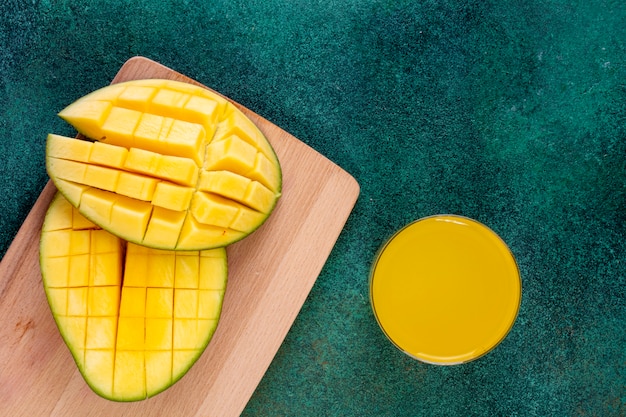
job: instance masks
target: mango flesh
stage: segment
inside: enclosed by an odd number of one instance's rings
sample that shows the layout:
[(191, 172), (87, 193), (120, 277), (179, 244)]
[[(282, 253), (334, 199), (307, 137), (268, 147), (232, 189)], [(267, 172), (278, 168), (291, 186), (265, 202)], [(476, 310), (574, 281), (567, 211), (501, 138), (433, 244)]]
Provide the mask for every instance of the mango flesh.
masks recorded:
[(225, 246), (241, 239), (256, 230), (272, 212), (281, 194), (282, 176), (279, 162), (270, 144), (260, 130), (230, 102), (204, 88), (171, 80), (137, 80), (112, 85), (96, 91), (78, 100), (60, 112), (60, 116), (90, 140), (84, 140), (52, 134), (48, 135), (46, 154), (47, 171), (57, 188), (80, 213), (100, 227), (125, 240), (153, 248), (173, 250), (200, 250)]
[(51, 310), (61, 334), (86, 382), (100, 396), (116, 401), (135, 401), (150, 397), (164, 390), (181, 378), (199, 357), (211, 339), (219, 320), (227, 279), (227, 262), (225, 248), (199, 251), (168, 251), (149, 248), (129, 243), (100, 228), (86, 218), (61, 195), (57, 194), (50, 205), (43, 224), (40, 245), (40, 263), (44, 287)]

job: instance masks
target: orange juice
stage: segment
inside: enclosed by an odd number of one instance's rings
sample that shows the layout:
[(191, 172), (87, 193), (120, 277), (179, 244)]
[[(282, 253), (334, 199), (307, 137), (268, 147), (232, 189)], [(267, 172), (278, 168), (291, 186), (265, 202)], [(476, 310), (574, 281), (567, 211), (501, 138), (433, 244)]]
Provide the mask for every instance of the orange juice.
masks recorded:
[(515, 321), (521, 300), (521, 282), (515, 259), (505, 243), (491, 229), (476, 221), (457, 215), (438, 215), (418, 220), (401, 229), (385, 244), (375, 260), (370, 279), (370, 297), (373, 310), (381, 329), (396, 347), (418, 360), (435, 364), (458, 364), (473, 360), (487, 353), (503, 340)]

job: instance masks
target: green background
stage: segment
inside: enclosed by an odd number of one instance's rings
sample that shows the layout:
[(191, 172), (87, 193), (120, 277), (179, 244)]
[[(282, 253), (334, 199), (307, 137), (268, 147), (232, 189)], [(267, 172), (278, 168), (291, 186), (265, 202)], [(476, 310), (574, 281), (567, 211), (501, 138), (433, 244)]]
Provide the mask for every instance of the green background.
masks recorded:
[[(55, 113), (89, 91), (106, 86), (126, 59), (138, 54), (154, 59), (225, 94), (301, 139), (352, 174), (362, 187), (358, 202), (306, 303), (243, 415), (253, 416), (626, 416), (626, 304), (625, 300), (626, 166), (626, 2), (607, 0), (376, 1), (372, 0), (278, 1), (3, 0), (0, 11), (0, 256), (4, 254), (47, 180), (44, 163), (46, 133), (75, 134)], [(414, 362), (391, 346), (377, 327), (368, 300), (368, 271), (377, 250), (393, 232), (414, 219), (438, 213), (454, 213), (477, 219), (492, 228), (510, 245), (522, 275), (523, 297), (516, 325), (500, 346), (483, 358), (462, 366), (440, 367)]]

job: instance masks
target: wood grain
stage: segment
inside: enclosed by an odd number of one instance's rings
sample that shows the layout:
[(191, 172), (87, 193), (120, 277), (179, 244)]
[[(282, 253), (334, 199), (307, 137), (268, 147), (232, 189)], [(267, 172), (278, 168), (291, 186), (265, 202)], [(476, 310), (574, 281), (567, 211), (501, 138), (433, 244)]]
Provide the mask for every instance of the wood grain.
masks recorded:
[[(329, 160), (291, 135), (263, 118), (235, 103), (265, 133), (278, 155), (283, 171), (283, 194), (273, 214), (263, 226), (245, 240), (228, 247), (229, 279), (221, 319), (213, 340), (193, 368), (174, 386), (151, 399), (134, 403), (118, 403), (103, 399), (92, 392), (83, 380), (57, 330), (45, 298), (38, 262), (38, 244), (42, 221), (55, 189), (51, 182), (45, 187), (0, 264), (0, 416), (168, 416), (236, 416), (240, 414), (269, 366), (322, 269), (358, 197), (359, 187), (354, 178)], [(199, 84), (185, 76), (146, 58), (134, 56), (123, 65), (113, 82), (144, 78), (165, 78)]]

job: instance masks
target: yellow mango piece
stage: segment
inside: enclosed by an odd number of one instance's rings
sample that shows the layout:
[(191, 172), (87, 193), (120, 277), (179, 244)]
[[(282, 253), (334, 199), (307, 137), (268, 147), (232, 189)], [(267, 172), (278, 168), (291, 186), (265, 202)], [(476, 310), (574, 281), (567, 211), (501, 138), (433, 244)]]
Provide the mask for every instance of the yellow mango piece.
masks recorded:
[[(172, 354), (171, 349), (167, 351), (145, 351), (146, 386), (147, 396), (152, 396), (164, 390), (164, 386), (168, 386), (174, 382), (172, 379)], [(181, 364), (181, 370), (185, 371), (184, 364)]]
[(77, 358), (75, 355), (75, 359), (80, 359), (80, 363), (84, 361), (84, 357), (83, 357), (85, 346), (87, 322), (87, 317), (83, 316), (73, 317), (69, 316), (57, 315), (55, 318), (61, 331), (61, 334), (66, 344), (69, 346), (73, 353), (78, 352), (82, 354)]
[(62, 336), (87, 384), (100, 396), (117, 401), (141, 400), (164, 390), (182, 377), (198, 358), (213, 336), (220, 316), (227, 275), (226, 251), (223, 247), (199, 251), (172, 251), (153, 249), (127, 242), (100, 228), (85, 218), (58, 193), (53, 199), (43, 224), (40, 245), (42, 281), (51, 310)]
[(145, 345), (145, 350), (169, 350), (171, 356), (172, 342), (172, 318), (146, 318)]
[(140, 111), (114, 106), (111, 109), (106, 119), (102, 125), (102, 134), (99, 140), (105, 143), (115, 145), (133, 147), (133, 136), (135, 128), (138, 124), (142, 114)]
[(88, 287), (67, 287), (67, 316), (87, 316), (88, 294)]
[(172, 381), (175, 381), (179, 379), (186, 373), (188, 364), (195, 362), (202, 352), (202, 349), (190, 349), (188, 350), (174, 350), (172, 358)]
[(79, 208), (80, 212), (86, 217), (98, 225), (104, 225), (110, 227), (112, 209), (117, 199), (116, 195), (112, 193), (94, 188), (91, 188), (83, 192)]
[(222, 291), (225, 290), (225, 282), (218, 278), (226, 272), (227, 268), (226, 262), (222, 259), (218, 257), (208, 256), (201, 256), (200, 259), (198, 283), (198, 289), (218, 290)]
[(111, 223), (124, 227), (124, 232), (122, 235), (124, 239), (132, 241), (142, 241), (147, 226), (150, 220), (153, 209), (152, 205), (146, 202), (128, 198), (118, 198), (111, 210)]
[(126, 401), (139, 400), (146, 398), (147, 394), (146, 388), (145, 355), (143, 351), (129, 351), (117, 350), (115, 357), (113, 387), (113, 397), (118, 397)]
[(46, 151), (47, 155), (51, 157), (81, 162), (89, 162), (94, 143), (90, 141), (75, 139), (53, 134), (49, 134), (47, 138)]
[(234, 135), (220, 141), (215, 141), (210, 144), (207, 152), (207, 156), (203, 168), (207, 171), (230, 171), (242, 175), (246, 175), (254, 166), (257, 153), (257, 149), (237, 136)]
[(120, 298), (120, 286), (88, 286), (88, 303), (87, 316), (107, 316), (114, 317), (118, 315)]
[(86, 136), (95, 139), (102, 139), (103, 136), (101, 128), (108, 117), (113, 107), (112, 103), (108, 101), (86, 100), (79, 106), (69, 106), (59, 113), (59, 117), (76, 127), (80, 126), (80, 132)]
[[(72, 221), (71, 228), (75, 230), (86, 229), (97, 229), (94, 223), (90, 221), (80, 214), (76, 208), (72, 206), (72, 218), (71, 216)], [(117, 239), (113, 237), (113, 238), (117, 243)], [(94, 235), (92, 231), (92, 240)]]
[(141, 351), (144, 350), (145, 326), (145, 317), (126, 317), (120, 316), (118, 322), (116, 350), (137, 350)]
[(172, 288), (147, 288), (146, 307), (146, 317), (155, 318), (173, 318), (174, 292)]
[[(96, 91), (78, 100), (58, 114), (93, 142), (49, 134), (46, 150), (46, 168), (57, 188), (89, 221), (123, 239), (153, 248), (171, 250), (202, 250), (231, 244), (256, 230), (272, 212), (281, 194), (282, 179), (279, 161), (263, 133), (237, 108), (219, 95), (199, 86), (166, 80), (138, 80), (116, 84)], [(189, 215), (198, 189), (232, 201), (208, 208), (199, 203), (191, 220)], [(123, 221), (112, 218), (119, 197), (140, 201), (175, 213), (148, 210), (143, 204), (135, 205), (124, 203)], [(238, 203), (260, 213), (255, 215), (237, 214)], [(146, 213), (157, 214), (156, 220), (145, 222)], [(135, 218), (128, 210), (140, 210)]]
[(48, 286), (52, 288), (61, 287), (68, 287), (69, 263), (69, 257), (65, 256), (56, 257), (42, 256), (41, 261), (41, 268), (49, 271), (47, 278)]
[(265, 139), (262, 133), (251, 120), (246, 117), (233, 106), (229, 105), (214, 138), (214, 141), (220, 141), (233, 135), (237, 136), (259, 150), (269, 158), (275, 158), (273, 150), (270, 144)]
[[(87, 324), (85, 349), (114, 349), (116, 344), (117, 317), (105, 317), (87, 316)], [(68, 306), (70, 305), (70, 301), (68, 301)]]
[(112, 95), (111, 100), (116, 100), (116, 104), (125, 108), (129, 108), (144, 112), (148, 110), (148, 106), (153, 97), (159, 89), (154, 87), (137, 85), (127, 85), (116, 97)]
[(95, 165), (86, 165), (82, 183), (89, 186), (96, 186), (101, 189), (108, 191), (116, 191), (120, 171), (111, 168)]
[(71, 203), (74, 207), (78, 207), (80, 205), (80, 201), (84, 192), (90, 189), (91, 187), (73, 182), (63, 180), (57, 177), (55, 184), (58, 188), (63, 189), (63, 194), (67, 201)]
[(176, 288), (174, 294), (174, 318), (197, 318), (198, 314), (198, 290), (192, 289), (182, 289)]
[(115, 362), (115, 351), (111, 349), (105, 350), (93, 350), (89, 349), (84, 351), (84, 373), (91, 375), (93, 377), (89, 380), (89, 384), (94, 391), (105, 397), (111, 398), (113, 394), (113, 373)]
[(148, 287), (161, 288), (170, 288), (174, 287), (175, 267), (175, 254), (170, 251), (166, 251), (152, 250), (151, 253), (150, 260), (148, 263), (148, 272), (147, 283)]
[(51, 213), (47, 218), (47, 222), (41, 226), (43, 232), (54, 230), (67, 229), (71, 229), (73, 224), (73, 212), (74, 208), (66, 199), (62, 199), (57, 205), (57, 210)]
[(127, 317), (144, 318), (146, 310), (146, 287), (132, 287), (127, 285), (122, 288), (121, 303), (119, 313), (119, 317)]
[(52, 286), (48, 289), (48, 294), (50, 295), (49, 300), (50, 307), (54, 314), (60, 316), (67, 316), (67, 298), (68, 300), (67, 288), (56, 288)]
[[(181, 256), (177, 255), (175, 259), (175, 288), (182, 288), (197, 289), (199, 284), (200, 262), (200, 258), (197, 256)], [(186, 253), (181, 251), (182, 254)]]
[(156, 178), (125, 172), (121, 172), (119, 178), (116, 190), (117, 193), (135, 199), (143, 201), (152, 201), (156, 187), (160, 181)]
[(220, 290), (200, 290), (198, 293), (198, 306), (197, 317), (200, 319), (204, 319), (217, 320), (219, 317), (222, 305), (222, 300), (223, 298)]
[(68, 286), (73, 287), (86, 287), (89, 282), (91, 267), (90, 256), (87, 252), (86, 254), (73, 255), (69, 257), (69, 263)]
[[(51, 172), (57, 173), (56, 178), (67, 181), (77, 183), (84, 184), (85, 173), (88, 165), (83, 163), (69, 160), (51, 157), (47, 157), (47, 169)], [(62, 187), (63, 183), (61, 183), (60, 187)]]
[[(106, 143), (96, 142), (91, 145), (91, 152), (88, 158), (88, 162), (105, 166), (121, 168), (123, 166), (128, 153), (128, 151), (125, 147), (111, 145)], [(72, 158), (65, 158), (68, 159), (77, 160)]]
[(181, 230), (181, 226), (185, 219), (186, 213), (167, 209), (156, 206), (153, 209), (151, 218), (146, 230), (142, 243), (150, 242), (160, 247), (170, 247), (176, 245), (179, 238), (179, 234)]
[(156, 185), (152, 201), (153, 205), (176, 211), (183, 211), (189, 208), (194, 191), (193, 188), (178, 185), (166, 182), (160, 182)]
[(204, 193), (195, 193), (191, 206), (191, 212), (196, 220), (200, 223), (224, 228), (228, 228), (237, 214), (239, 207), (230, 200), (215, 195)]

